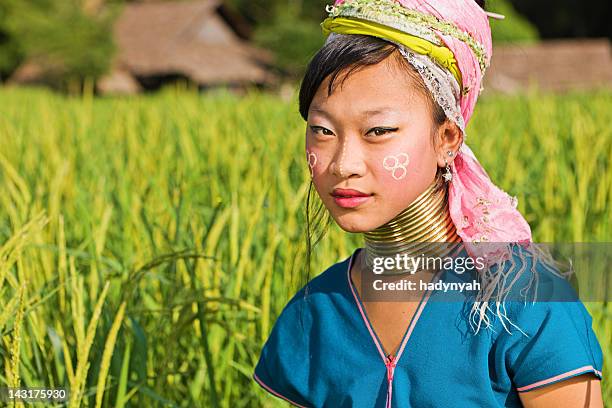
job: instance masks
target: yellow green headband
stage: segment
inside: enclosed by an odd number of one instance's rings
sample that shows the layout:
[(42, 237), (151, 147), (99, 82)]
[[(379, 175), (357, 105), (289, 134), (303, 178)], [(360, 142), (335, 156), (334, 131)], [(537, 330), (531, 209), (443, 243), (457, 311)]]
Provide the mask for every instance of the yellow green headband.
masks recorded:
[(451, 50), (446, 47), (436, 45), (426, 40), (391, 27), (374, 22), (356, 18), (335, 17), (331, 17), (324, 20), (321, 24), (323, 30), (323, 34), (327, 37), (330, 33), (347, 34), (357, 34), (373, 36), (405, 46), (419, 54), (428, 56), (451, 73), (461, 87), (462, 81), (461, 73), (454, 55)]

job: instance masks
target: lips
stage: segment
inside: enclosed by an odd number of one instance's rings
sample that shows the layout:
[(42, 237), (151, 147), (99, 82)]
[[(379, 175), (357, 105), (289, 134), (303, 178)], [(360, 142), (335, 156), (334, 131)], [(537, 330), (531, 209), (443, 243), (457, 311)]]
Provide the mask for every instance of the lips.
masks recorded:
[(364, 193), (360, 191), (352, 189), (334, 189), (332, 195), (337, 205), (343, 208), (355, 208), (363, 204), (371, 199), (372, 195)]
[(337, 197), (345, 198), (358, 197), (368, 197), (371, 195), (352, 189), (334, 189), (332, 195), (332, 196)]

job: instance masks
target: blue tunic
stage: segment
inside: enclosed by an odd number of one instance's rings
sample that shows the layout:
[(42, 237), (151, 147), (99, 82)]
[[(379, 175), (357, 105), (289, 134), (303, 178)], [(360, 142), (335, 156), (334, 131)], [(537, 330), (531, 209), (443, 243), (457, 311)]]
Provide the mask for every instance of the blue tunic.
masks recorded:
[[(601, 379), (603, 359), (601, 348), (591, 326), (591, 317), (580, 300), (566, 301), (506, 302), (507, 315), (525, 334), (515, 329), (508, 333), (497, 319), (492, 320), (493, 329), (483, 329), (475, 336), (468, 322), (465, 301), (434, 301), (443, 294), (435, 290), (424, 295), (405, 334), (396, 356), (385, 356), (380, 342), (369, 321), (361, 300), (349, 274), (351, 263), (360, 247), (348, 258), (332, 266), (312, 280), (293, 297), (283, 310), (264, 346), (253, 376), (254, 380), (271, 394), (302, 407), (460, 407), (522, 407), (518, 392), (525, 392), (589, 372)], [(457, 274), (443, 269), (439, 278), (446, 281), (471, 280), (470, 273)], [(554, 285), (567, 285), (566, 280), (547, 276)], [(308, 297), (303, 296), (308, 286)]]

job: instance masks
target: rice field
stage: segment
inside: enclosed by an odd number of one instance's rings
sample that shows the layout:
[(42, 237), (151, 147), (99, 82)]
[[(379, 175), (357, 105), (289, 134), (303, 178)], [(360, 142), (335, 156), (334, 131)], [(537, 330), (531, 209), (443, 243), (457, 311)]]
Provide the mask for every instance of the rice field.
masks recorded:
[[(304, 206), (309, 176), (303, 153), (304, 126), (294, 101), (285, 102), (275, 96), (256, 92), (240, 97), (221, 91), (204, 95), (177, 87), (157, 94), (128, 98), (67, 97), (36, 89), (0, 89), (0, 361), (0, 387), (68, 387), (70, 407), (233, 407), (284, 406), (257, 386), (250, 378), (262, 345), (286, 301), (304, 282)], [(484, 96), (469, 127), (467, 141), (496, 183), (519, 199), (519, 208), (531, 225), (536, 242), (611, 242), (612, 195), (612, 91), (600, 91), (559, 96), (537, 94), (510, 97)], [(349, 255), (361, 239), (333, 227), (314, 252), (313, 267), (315, 274)], [(587, 304), (606, 358), (605, 376), (612, 361), (612, 305), (601, 302)], [(612, 404), (612, 381), (604, 379), (604, 397)]]

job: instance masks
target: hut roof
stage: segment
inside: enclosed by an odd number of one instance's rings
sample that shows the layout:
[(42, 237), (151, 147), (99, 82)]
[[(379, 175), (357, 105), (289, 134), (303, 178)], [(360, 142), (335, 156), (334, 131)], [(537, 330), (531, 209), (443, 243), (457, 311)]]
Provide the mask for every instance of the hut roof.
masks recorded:
[(550, 40), (530, 45), (515, 44), (511, 45), (501, 45), (494, 47), (492, 63), (485, 77), (485, 90), (489, 90), (513, 93), (527, 88), (532, 84), (544, 90), (551, 91), (565, 91), (575, 89), (587, 89), (605, 86), (612, 87), (612, 48), (608, 39), (564, 39), (562, 40)]
[(181, 74), (200, 84), (253, 82), (264, 83), (270, 81), (270, 75), (263, 65), (271, 61), (271, 55), (267, 52), (251, 46), (239, 37), (229, 24), (224, 20), (218, 10), (222, 5), (220, 0), (192, 0), (188, 1), (134, 3), (126, 5), (114, 28), (114, 33), (118, 48), (117, 65), (137, 76), (151, 76)]

